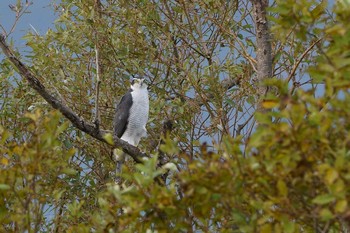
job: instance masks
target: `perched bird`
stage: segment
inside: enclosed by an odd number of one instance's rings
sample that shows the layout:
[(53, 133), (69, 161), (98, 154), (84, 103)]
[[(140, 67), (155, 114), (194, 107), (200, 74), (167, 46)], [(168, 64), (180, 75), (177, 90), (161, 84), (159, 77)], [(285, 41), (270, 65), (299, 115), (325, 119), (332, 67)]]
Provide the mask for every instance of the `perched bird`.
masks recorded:
[[(127, 93), (123, 96), (117, 106), (113, 123), (114, 135), (134, 146), (138, 145), (142, 137), (147, 136), (146, 125), (148, 120), (149, 110), (149, 101), (147, 85), (143, 79), (134, 78), (131, 82), (131, 86)], [(125, 154), (117, 156), (117, 172), (120, 173), (122, 164), (124, 160)]]

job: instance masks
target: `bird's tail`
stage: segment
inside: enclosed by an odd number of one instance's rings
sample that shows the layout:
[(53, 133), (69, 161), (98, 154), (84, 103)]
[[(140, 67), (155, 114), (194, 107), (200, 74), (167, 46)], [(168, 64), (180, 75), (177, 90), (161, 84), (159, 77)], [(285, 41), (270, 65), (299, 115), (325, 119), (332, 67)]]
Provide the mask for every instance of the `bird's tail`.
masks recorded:
[(126, 154), (122, 151), (118, 149), (114, 149), (113, 152), (114, 157), (116, 162), (116, 179), (115, 179), (117, 184), (121, 184), (121, 176), (120, 176), (122, 172), (122, 166), (125, 160)]

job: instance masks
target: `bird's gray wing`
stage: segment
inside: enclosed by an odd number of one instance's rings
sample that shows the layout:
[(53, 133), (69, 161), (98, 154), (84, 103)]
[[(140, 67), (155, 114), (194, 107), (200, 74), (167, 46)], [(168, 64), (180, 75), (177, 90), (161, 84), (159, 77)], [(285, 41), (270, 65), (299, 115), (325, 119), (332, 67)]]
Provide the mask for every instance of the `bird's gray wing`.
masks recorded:
[(133, 103), (132, 98), (131, 91), (133, 90), (129, 90), (122, 98), (117, 106), (116, 110), (113, 124), (114, 130), (114, 135), (116, 135), (120, 138), (121, 138), (126, 129), (130, 112), (130, 109)]

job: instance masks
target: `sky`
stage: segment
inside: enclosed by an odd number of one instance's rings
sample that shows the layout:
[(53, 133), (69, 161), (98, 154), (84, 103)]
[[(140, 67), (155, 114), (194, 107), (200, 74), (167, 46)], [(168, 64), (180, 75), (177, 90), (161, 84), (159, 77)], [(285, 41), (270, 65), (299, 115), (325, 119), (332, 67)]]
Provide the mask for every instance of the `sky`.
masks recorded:
[[(25, 41), (20, 39), (29, 31), (32, 30), (32, 26), (41, 35), (45, 34), (48, 29), (54, 27), (54, 22), (57, 16), (54, 11), (54, 9), (51, 2), (55, 2), (48, 0), (28, 0), (33, 3), (28, 10), (31, 13), (27, 14), (24, 14), (18, 22), (14, 31), (11, 35), (15, 41), (15, 45), (21, 47), (25, 47)], [(9, 5), (16, 5), (17, 0), (0, 0), (0, 24), (9, 32), (11, 28), (16, 19), (16, 12), (12, 11)], [(25, 6), (25, 0), (20, 0)], [(2, 29), (0, 32), (3, 33)]]
[[(29, 8), (30, 14), (24, 14), (21, 19), (18, 23), (12, 35), (15, 40), (15, 44), (20, 47), (24, 46), (25, 43), (26, 42), (20, 39), (30, 30), (34, 30), (31, 28), (34, 27), (36, 31), (43, 35), (46, 32), (48, 28), (53, 27), (57, 14), (54, 13), (53, 5), (61, 0), (27, 0), (33, 3)], [(0, 0), (0, 24), (4, 26), (8, 32), (12, 26), (12, 25), (15, 20), (15, 12), (12, 11), (9, 6), (11, 4), (15, 6), (18, 0), (5, 0)], [(334, 0), (329, 0), (328, 3), (330, 7), (334, 5)], [(19, 0), (21, 2), (25, 5), (26, 0)]]

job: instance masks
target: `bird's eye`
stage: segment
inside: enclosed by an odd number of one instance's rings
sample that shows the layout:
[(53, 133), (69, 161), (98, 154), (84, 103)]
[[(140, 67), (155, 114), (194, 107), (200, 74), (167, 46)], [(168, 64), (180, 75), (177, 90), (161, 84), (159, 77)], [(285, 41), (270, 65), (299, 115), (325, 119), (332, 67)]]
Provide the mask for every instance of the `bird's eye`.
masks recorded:
[(131, 81), (131, 85), (138, 84), (142, 86), (144, 79), (136, 78), (132, 78)]
[(132, 78), (131, 81), (131, 85), (134, 85), (135, 84), (137, 79), (136, 78)]

